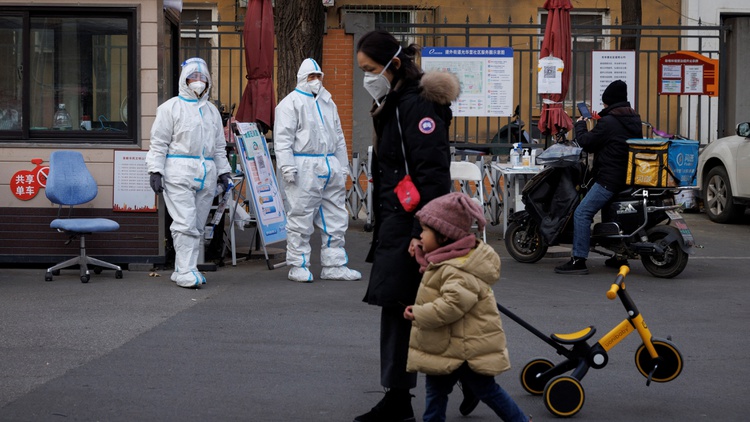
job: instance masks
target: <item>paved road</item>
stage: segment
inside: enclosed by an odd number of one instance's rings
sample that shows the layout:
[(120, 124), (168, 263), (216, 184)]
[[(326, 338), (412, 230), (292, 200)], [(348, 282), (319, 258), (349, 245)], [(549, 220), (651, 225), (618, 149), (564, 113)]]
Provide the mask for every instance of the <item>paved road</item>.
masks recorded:
[[(198, 291), (176, 288), (165, 273), (151, 278), (147, 272), (126, 271), (122, 281), (110, 273), (94, 276), (89, 284), (81, 284), (75, 271), (65, 271), (51, 283), (44, 282), (44, 269), (0, 268), (0, 421), (348, 421), (369, 408), (383, 396), (378, 380), (378, 341), (379, 309), (360, 302), (366, 282), (320, 281), (310, 284), (288, 282), (285, 269), (269, 270), (262, 261), (245, 261), (206, 275), (210, 284)], [(576, 421), (745, 421), (749, 413), (750, 345), (747, 328), (750, 317), (747, 275), (750, 271), (750, 218), (737, 225), (715, 225), (702, 214), (685, 214), (700, 246), (682, 275), (670, 280), (652, 278), (638, 262), (633, 264), (628, 287), (655, 336), (673, 338), (686, 360), (683, 374), (673, 382), (648, 386), (633, 364), (633, 355), (640, 342), (633, 336), (611, 351), (608, 367), (590, 371), (583, 381), (587, 399)], [(503, 257), (502, 277), (495, 290), (499, 301), (544, 332), (572, 332), (593, 323), (602, 334), (626, 316), (618, 302), (604, 298), (614, 273), (602, 265), (604, 257), (592, 257), (590, 276), (555, 275), (552, 268), (564, 258), (546, 258), (534, 265), (519, 264), (507, 256), (497, 227), (491, 227), (488, 239)], [(524, 393), (518, 381), (518, 370), (532, 357), (543, 356), (557, 362), (555, 351), (509, 319), (504, 320), (514, 369), (496, 378), (536, 422), (556, 419), (545, 408), (541, 399)], [(351, 266), (368, 274), (364, 258), (371, 234), (362, 231), (362, 221), (354, 221), (347, 236)], [(459, 394), (449, 403), (448, 420), (496, 421), (494, 414), (483, 404), (467, 419), (457, 411)], [(424, 381), (420, 378), (413, 406), (419, 415), (423, 411)]]

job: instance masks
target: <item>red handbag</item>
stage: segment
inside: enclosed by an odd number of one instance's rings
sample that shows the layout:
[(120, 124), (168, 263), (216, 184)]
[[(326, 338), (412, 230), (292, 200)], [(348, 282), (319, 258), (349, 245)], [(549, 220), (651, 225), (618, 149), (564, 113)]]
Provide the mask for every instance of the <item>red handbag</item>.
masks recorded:
[(418, 207), (420, 200), (420, 194), (416, 187), (412, 181), (411, 176), (407, 174), (404, 178), (400, 180), (394, 190), (403, 208), (408, 212), (412, 212)]
[(401, 204), (405, 211), (410, 212), (414, 211), (418, 206), (421, 198), (418, 190), (412, 181), (409, 172), (403, 140), (403, 134), (401, 129), (399, 112), (397, 107), (396, 111), (397, 123), (401, 140), (402, 153), (404, 157), (406, 174), (398, 183), (394, 190)]

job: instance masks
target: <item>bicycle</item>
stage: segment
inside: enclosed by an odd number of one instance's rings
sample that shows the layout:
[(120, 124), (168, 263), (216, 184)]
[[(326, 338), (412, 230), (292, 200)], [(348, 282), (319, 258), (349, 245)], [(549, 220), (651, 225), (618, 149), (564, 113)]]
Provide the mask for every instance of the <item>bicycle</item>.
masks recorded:
[[(662, 383), (674, 380), (682, 372), (684, 360), (675, 344), (668, 340), (653, 337), (642, 315), (626, 290), (624, 280), (630, 269), (626, 266), (621, 266), (618, 275), (606, 295), (608, 299), (613, 300), (618, 296), (629, 316), (604, 335), (594, 345), (589, 345), (587, 341), (596, 333), (594, 325), (573, 333), (546, 335), (498, 303), (499, 310), (551, 346), (566, 359), (556, 365), (546, 358), (534, 358), (524, 366), (520, 375), (521, 386), (530, 394), (543, 396), (546, 408), (553, 414), (560, 417), (570, 417), (579, 412), (583, 406), (585, 397), (581, 381), (590, 368), (599, 369), (604, 368), (608, 362), (608, 352), (634, 331), (640, 336), (642, 343), (635, 353), (635, 363), (638, 370), (647, 380), (647, 387), (652, 381)], [(570, 374), (565, 373), (572, 370)]]

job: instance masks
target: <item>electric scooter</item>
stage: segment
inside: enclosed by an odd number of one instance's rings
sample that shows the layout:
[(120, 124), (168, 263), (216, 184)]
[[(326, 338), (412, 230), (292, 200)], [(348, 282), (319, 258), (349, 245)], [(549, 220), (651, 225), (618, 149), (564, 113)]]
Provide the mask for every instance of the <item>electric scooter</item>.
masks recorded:
[[(632, 186), (616, 194), (612, 201), (602, 211), (602, 222), (594, 225), (590, 243), (592, 252), (622, 260), (629, 259), (640, 259), (647, 271), (658, 278), (672, 278), (680, 274), (686, 267), (695, 242), (691, 232), (678, 210), (681, 206), (674, 203), (674, 195), (680, 188), (651, 188)], [(526, 209), (510, 216), (505, 241), (508, 252), (516, 261), (524, 263), (538, 262), (546, 253), (549, 246), (561, 244), (573, 244), (573, 212), (587, 190), (587, 167), (585, 162), (575, 161), (547, 168), (532, 178), (522, 190), (522, 200)]]

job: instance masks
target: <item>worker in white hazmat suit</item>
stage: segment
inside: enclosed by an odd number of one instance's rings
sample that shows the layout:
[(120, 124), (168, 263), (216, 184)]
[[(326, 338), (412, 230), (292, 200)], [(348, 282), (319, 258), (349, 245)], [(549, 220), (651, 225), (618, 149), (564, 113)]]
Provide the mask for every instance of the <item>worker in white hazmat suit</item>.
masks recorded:
[(206, 62), (198, 57), (184, 61), (179, 81), (179, 95), (168, 100), (158, 107), (155, 120), (151, 129), (150, 147), (146, 159), (152, 189), (158, 194), (163, 192), (164, 202), (173, 221), (170, 227), (175, 251), (175, 268), (170, 278), (181, 287), (196, 288), (205, 283), (205, 278), (197, 269), (199, 253), (202, 246), (203, 233), (212, 202), (217, 190), (217, 183), (221, 184), (221, 191), (226, 191), (231, 184), (230, 169), (226, 154), (226, 145), (220, 113), (208, 100), (212, 83)]
[(291, 266), (288, 276), (291, 281), (312, 282), (313, 277), (309, 269), (311, 248), (310, 238), (316, 225), (321, 232), (321, 279), (336, 280), (357, 280), (362, 277), (360, 273), (347, 267), (348, 258), (345, 248), (345, 233), (348, 227), (349, 216), (345, 204), (345, 185), (348, 174), (348, 154), (337, 108), (329, 93), (322, 85), (323, 73), (315, 60), (309, 58), (304, 60), (298, 71), (296, 89), (284, 98), (275, 108), (274, 145), (278, 171), (284, 183), (287, 209), (287, 265)]

